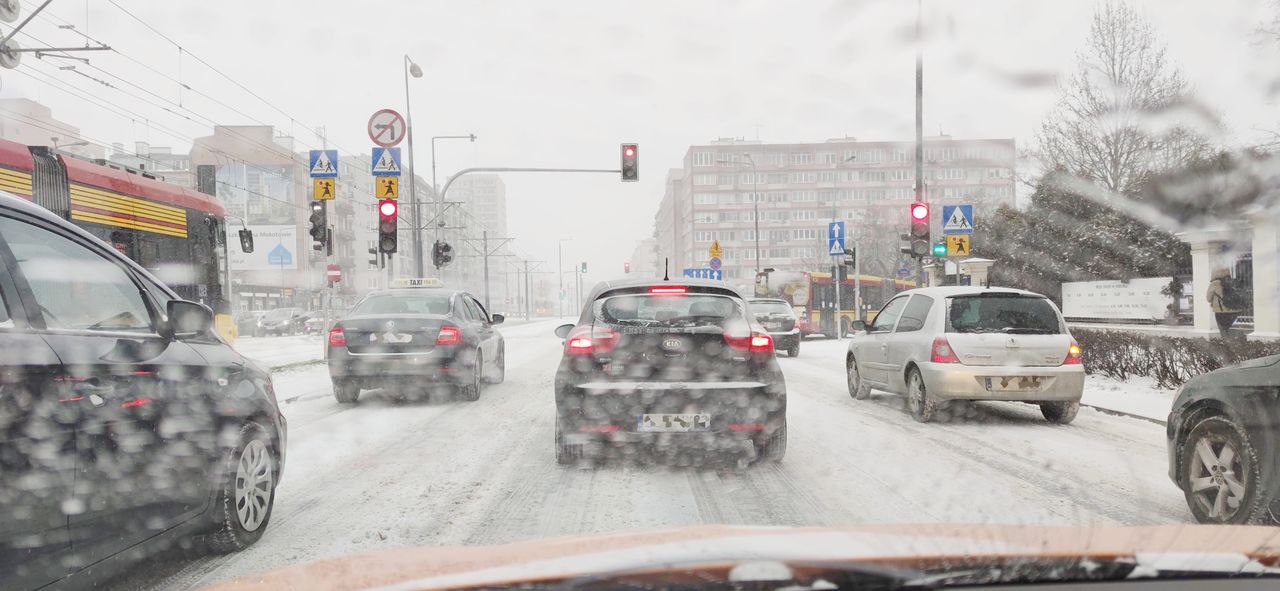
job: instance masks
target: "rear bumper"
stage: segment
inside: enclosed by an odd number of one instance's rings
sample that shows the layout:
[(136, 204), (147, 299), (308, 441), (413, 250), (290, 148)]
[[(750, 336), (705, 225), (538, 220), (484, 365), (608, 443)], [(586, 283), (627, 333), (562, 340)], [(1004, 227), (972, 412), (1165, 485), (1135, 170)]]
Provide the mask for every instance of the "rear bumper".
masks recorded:
[(791, 348), (799, 343), (802, 335), (799, 328), (795, 328), (789, 331), (768, 332), (769, 336), (772, 337), (775, 343), (775, 349), (783, 350)]
[(412, 378), (416, 380), (467, 383), (472, 380), (473, 364), (467, 364), (451, 353), (435, 350), (421, 354), (371, 355), (360, 355), (352, 354), (344, 348), (330, 347), (328, 351), (328, 367), (331, 378), (335, 380), (356, 379), (367, 381)]
[[(925, 362), (918, 364), (927, 390), (931, 397), (943, 400), (985, 400), (1038, 402), (1045, 401), (1079, 401), (1082, 397), (1085, 373), (1081, 365), (1068, 365), (1051, 367), (991, 366), (974, 366)], [(996, 384), (1004, 378), (1016, 379), (1024, 377), (1039, 377), (1039, 386), (1033, 389), (1015, 391), (988, 389), (986, 383), (989, 378)]]
[[(676, 441), (707, 444), (717, 438), (748, 440), (772, 433), (784, 423), (786, 410), (785, 385), (754, 381), (732, 382), (625, 382), (591, 381), (559, 389), (556, 401), (558, 420), (567, 442), (597, 440), (625, 443)], [(709, 415), (709, 423), (705, 430), (681, 432), (654, 432), (642, 430), (639, 419), (646, 414), (676, 414), (699, 413)]]

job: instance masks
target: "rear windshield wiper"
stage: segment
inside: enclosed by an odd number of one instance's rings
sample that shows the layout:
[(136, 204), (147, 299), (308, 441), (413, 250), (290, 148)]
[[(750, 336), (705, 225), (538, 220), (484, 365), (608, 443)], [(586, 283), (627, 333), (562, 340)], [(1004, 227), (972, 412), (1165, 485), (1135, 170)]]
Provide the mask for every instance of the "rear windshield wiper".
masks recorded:
[(1057, 334), (1057, 331), (1048, 329), (1023, 327), (1007, 327), (1000, 331), (1009, 334)]

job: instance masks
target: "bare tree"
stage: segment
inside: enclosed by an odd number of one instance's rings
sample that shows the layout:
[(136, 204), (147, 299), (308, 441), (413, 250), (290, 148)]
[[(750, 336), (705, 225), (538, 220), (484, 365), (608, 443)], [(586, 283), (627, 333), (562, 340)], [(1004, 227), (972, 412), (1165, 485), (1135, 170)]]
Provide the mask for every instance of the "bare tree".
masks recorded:
[(1113, 191), (1132, 194), (1148, 174), (1177, 168), (1207, 153), (1210, 147), (1206, 139), (1179, 122), (1169, 123), (1181, 116), (1205, 117), (1203, 110), (1187, 109), (1187, 83), (1179, 71), (1167, 63), (1164, 47), (1157, 38), (1152, 25), (1125, 3), (1105, 2), (1094, 15), (1084, 49), (1077, 53), (1077, 70), (1060, 90), (1059, 102), (1036, 134), (1045, 169), (1060, 169)]

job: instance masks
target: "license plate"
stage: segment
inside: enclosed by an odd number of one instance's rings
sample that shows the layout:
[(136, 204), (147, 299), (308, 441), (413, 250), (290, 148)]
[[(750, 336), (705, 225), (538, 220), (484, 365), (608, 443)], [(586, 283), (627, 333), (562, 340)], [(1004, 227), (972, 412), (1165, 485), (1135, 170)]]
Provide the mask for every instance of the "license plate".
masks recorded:
[(637, 431), (644, 432), (702, 432), (710, 430), (710, 415), (701, 413), (681, 413), (679, 414), (643, 414), (638, 417)]
[(1031, 392), (1040, 390), (1043, 382), (1044, 378), (1040, 376), (1010, 376), (1008, 377), (989, 377), (985, 378), (985, 385), (987, 390), (993, 392)]
[(783, 324), (776, 322), (766, 323), (764, 325), (767, 330), (779, 330)]

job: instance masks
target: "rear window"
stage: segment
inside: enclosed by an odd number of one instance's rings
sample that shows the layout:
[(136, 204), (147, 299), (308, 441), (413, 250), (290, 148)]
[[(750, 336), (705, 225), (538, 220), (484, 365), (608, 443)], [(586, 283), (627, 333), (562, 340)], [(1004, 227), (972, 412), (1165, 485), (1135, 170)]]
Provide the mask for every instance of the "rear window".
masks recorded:
[(664, 326), (668, 327), (699, 326), (723, 326), (727, 320), (743, 318), (741, 301), (729, 297), (711, 294), (628, 294), (603, 298), (596, 303), (595, 316), (603, 323), (622, 326)]
[(947, 331), (957, 333), (1057, 334), (1062, 332), (1061, 324), (1051, 303), (1045, 297), (1016, 294), (993, 294), (951, 297), (948, 309)]
[(790, 305), (779, 301), (754, 301), (749, 305), (753, 313), (759, 315), (793, 315), (794, 313)]
[(447, 315), (450, 310), (450, 299), (448, 295), (442, 294), (414, 294), (412, 295), (385, 295), (371, 296), (360, 303), (352, 310), (351, 315), (389, 314), (428, 314)]

